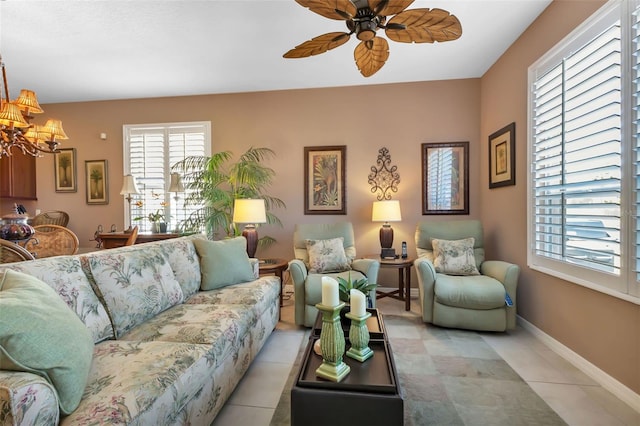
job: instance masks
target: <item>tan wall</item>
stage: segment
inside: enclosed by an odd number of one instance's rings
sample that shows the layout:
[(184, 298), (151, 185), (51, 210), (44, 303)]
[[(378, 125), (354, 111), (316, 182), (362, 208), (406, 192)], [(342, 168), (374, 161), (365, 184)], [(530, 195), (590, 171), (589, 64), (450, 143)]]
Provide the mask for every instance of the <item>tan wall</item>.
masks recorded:
[[(522, 266), (522, 272), (518, 289), (518, 314), (636, 392), (640, 392), (640, 306), (531, 270), (526, 266), (527, 145), (527, 67), (606, 2), (602, 1), (554, 1), (481, 79), (481, 159), (480, 163), (481, 215), (486, 230), (496, 238), (489, 240), (489, 251), (499, 258), (506, 258)], [(516, 186), (488, 190), (488, 136), (510, 122), (516, 122)]]
[[(211, 120), (213, 151), (231, 150), (237, 155), (251, 146), (271, 147), (278, 156), (267, 163), (277, 172), (271, 194), (284, 200), (288, 208), (277, 212), (285, 227), (261, 226), (258, 232), (276, 237), (278, 244), (266, 251), (258, 250), (258, 256), (293, 257), (292, 235), (294, 224), (346, 220), (354, 222), (358, 254), (379, 252), (378, 230), (382, 224), (371, 222), (371, 207), (375, 197), (368, 182), (369, 169), (375, 165), (379, 149), (386, 146), (390, 151), (392, 165), (397, 165), (401, 180), (394, 198), (401, 201), (403, 221), (392, 225), (395, 231), (394, 245), (399, 253), (401, 241), (408, 241), (409, 253), (414, 253), (414, 228), (421, 218), (421, 144), (427, 142), (470, 141), (470, 176), (479, 174), (479, 79), (328, 89), (265, 92), (241, 94), (45, 105), (46, 114), (61, 118), (70, 139), (63, 146), (77, 148), (79, 188), (77, 193), (65, 194), (55, 193), (53, 183), (53, 161), (50, 156), (38, 159), (38, 209), (67, 209), (71, 215), (70, 227), (78, 234), (84, 246), (91, 246), (89, 239), (99, 223), (108, 229), (114, 222), (119, 230), (123, 228), (124, 199), (119, 193), (122, 183), (122, 124), (133, 124), (201, 120)], [(346, 145), (347, 215), (304, 215), (303, 190), (303, 146)], [(86, 179), (83, 162), (107, 158), (109, 177), (109, 204), (105, 206), (87, 205), (85, 201)], [(476, 179), (471, 179), (471, 216), (480, 217), (479, 185)], [(100, 132), (108, 133), (106, 142), (99, 139)]]

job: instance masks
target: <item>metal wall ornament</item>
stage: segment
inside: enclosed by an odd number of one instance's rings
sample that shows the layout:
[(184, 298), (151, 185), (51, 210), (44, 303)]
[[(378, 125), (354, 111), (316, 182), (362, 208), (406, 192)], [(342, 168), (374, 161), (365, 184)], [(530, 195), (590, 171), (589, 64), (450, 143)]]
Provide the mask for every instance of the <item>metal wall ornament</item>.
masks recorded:
[(397, 170), (397, 166), (391, 166), (391, 157), (387, 148), (383, 147), (377, 152), (379, 152), (376, 163), (378, 164), (371, 167), (371, 172), (368, 177), (368, 183), (372, 185), (371, 192), (374, 193), (378, 192), (377, 199), (379, 201), (391, 199), (391, 193), (394, 193), (398, 191), (398, 185), (400, 182), (400, 176)]

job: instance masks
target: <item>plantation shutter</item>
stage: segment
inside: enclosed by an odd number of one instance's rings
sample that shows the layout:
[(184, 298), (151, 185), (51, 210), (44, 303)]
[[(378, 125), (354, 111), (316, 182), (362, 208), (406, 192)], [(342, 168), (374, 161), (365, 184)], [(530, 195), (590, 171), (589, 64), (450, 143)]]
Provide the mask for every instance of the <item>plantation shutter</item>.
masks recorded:
[(130, 173), (135, 177), (141, 194), (133, 197), (132, 206), (132, 218), (142, 218), (136, 222), (140, 227), (140, 231), (149, 231), (151, 224), (147, 219), (150, 213), (161, 212), (171, 226), (169, 230), (175, 227), (178, 222), (185, 219), (193, 207), (184, 207), (185, 194), (168, 193), (171, 169), (174, 164), (188, 156), (196, 156), (209, 155), (210, 137), (210, 123), (177, 123), (177, 124), (139, 125), (125, 125), (125, 174)]
[(634, 237), (629, 245), (632, 249), (630, 280), (634, 280), (636, 284), (633, 288), (632, 294), (636, 296), (640, 296), (640, 219), (639, 215), (640, 211), (640, 18), (639, 7), (636, 2), (631, 18), (631, 48), (633, 61), (632, 66), (632, 84), (631, 84), (633, 96), (632, 129), (632, 138), (633, 142), (632, 147), (632, 182), (634, 198), (630, 203), (632, 212), (630, 222)]
[(599, 271), (620, 275), (620, 210), (622, 129), (621, 106), (621, 29), (619, 22), (608, 28), (578, 50), (563, 58), (534, 81), (533, 90), (534, 123), (533, 130), (532, 175), (534, 203), (534, 254), (552, 259), (565, 261)]

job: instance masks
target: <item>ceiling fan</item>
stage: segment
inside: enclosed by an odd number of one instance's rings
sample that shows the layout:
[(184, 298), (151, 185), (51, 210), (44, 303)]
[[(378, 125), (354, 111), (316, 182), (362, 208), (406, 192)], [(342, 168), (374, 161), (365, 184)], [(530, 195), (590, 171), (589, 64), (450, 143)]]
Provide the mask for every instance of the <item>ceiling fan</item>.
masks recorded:
[[(303, 58), (323, 53), (346, 43), (354, 33), (360, 41), (354, 52), (355, 63), (364, 77), (369, 77), (382, 68), (389, 56), (387, 39), (375, 35), (378, 29), (384, 29), (387, 37), (395, 42), (414, 43), (427, 43), (451, 41), (459, 38), (463, 30), (458, 19), (445, 10), (422, 8), (405, 10), (415, 0), (294, 0), (299, 4), (324, 17), (336, 20), (345, 20), (349, 32), (332, 32), (318, 36), (299, 45), (284, 54), (283, 58)], [(387, 24), (387, 16), (396, 15), (389, 19)]]

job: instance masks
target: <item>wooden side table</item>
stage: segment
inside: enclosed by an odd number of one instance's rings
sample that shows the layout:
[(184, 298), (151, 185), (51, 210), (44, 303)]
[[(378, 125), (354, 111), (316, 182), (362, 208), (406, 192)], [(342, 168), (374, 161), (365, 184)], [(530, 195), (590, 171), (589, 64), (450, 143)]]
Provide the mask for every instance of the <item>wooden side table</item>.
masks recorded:
[(366, 255), (365, 258), (376, 259), (380, 261), (380, 267), (398, 269), (398, 289), (388, 292), (376, 290), (376, 298), (379, 299), (386, 297), (390, 297), (405, 302), (405, 310), (408, 311), (411, 309), (410, 304), (411, 272), (411, 268), (415, 259), (413, 257), (390, 259), (381, 258), (377, 253), (372, 255)]
[(280, 307), (284, 306), (283, 305), (283, 292), (284, 286), (283, 273), (288, 267), (288, 262), (284, 259), (277, 258), (273, 259), (259, 259), (259, 274), (261, 275), (274, 274), (280, 278)]

